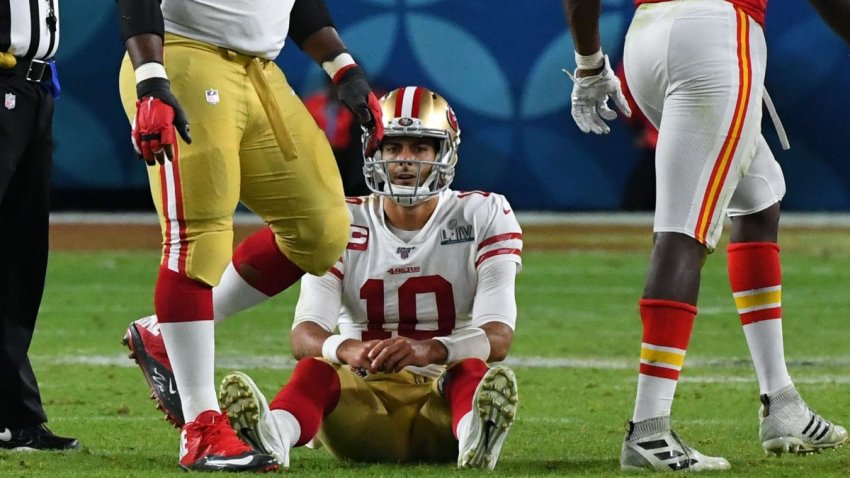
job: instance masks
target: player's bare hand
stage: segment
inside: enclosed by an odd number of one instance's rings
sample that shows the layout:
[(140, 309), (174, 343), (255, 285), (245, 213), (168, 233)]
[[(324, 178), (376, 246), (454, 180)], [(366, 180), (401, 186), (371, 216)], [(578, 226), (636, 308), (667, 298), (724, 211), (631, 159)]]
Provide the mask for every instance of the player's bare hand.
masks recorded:
[(381, 341), (375, 345), (369, 353), (372, 369), (385, 372), (398, 372), (407, 366), (425, 366), (435, 363), (441, 363), (436, 358), (438, 354), (436, 347), (442, 347), (440, 343), (432, 340), (419, 341), (404, 337), (395, 337)]
[(337, 350), (337, 357), (341, 361), (353, 367), (367, 369), (371, 374), (377, 371), (371, 367), (372, 360), (369, 357), (369, 351), (380, 342), (376, 340), (366, 341), (361, 341), (350, 339), (343, 342)]
[(572, 107), (571, 112), (574, 120), (582, 132), (592, 132), (596, 134), (606, 134), (611, 131), (606, 122), (615, 120), (618, 114), (608, 106), (609, 98), (613, 100), (617, 108), (627, 117), (631, 117), (631, 111), (623, 94), (621, 84), (611, 68), (607, 54), (604, 58), (604, 65), (598, 73), (591, 75), (579, 74), (579, 70), (574, 74), (563, 70), (574, 84), (571, 96)]

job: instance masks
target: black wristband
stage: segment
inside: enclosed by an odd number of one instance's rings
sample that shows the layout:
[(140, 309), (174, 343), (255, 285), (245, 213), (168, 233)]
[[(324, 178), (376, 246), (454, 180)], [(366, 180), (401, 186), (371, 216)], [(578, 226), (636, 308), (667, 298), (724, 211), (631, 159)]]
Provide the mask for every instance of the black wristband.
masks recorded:
[(122, 38), (125, 42), (130, 38), (139, 34), (152, 33), (164, 37), (164, 22), (160, 5), (160, 0), (116, 0), (120, 23), (120, 27)]
[(146, 96), (152, 96), (159, 97), (153, 93), (160, 91), (170, 91), (170, 81), (165, 78), (155, 77), (143, 80), (136, 85), (137, 94), (137, 98), (140, 99)]
[(344, 83), (353, 81), (364, 84), (363, 88), (368, 92), (370, 91), (365, 73), (359, 65), (354, 64), (354, 66), (348, 69), (334, 81), (338, 86)]

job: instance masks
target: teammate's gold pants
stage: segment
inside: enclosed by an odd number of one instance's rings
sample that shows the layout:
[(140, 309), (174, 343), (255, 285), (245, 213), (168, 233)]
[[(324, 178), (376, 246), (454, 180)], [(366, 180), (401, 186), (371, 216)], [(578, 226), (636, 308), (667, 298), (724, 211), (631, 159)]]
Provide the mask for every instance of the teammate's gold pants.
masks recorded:
[[(164, 60), (173, 93), (186, 111), (193, 141), (191, 145), (179, 140), (175, 161), (148, 168), (150, 187), (163, 232), (163, 266), (209, 285), (216, 285), (231, 256), (233, 245), (232, 217), (239, 201), (260, 216), (275, 232), (277, 245), (289, 260), (308, 273), (322, 274), (340, 257), (348, 238), (349, 219), (338, 169), (326, 138), (274, 62), (262, 60), (168, 33), (165, 38)], [(128, 118), (133, 121), (136, 99), (134, 74), (129, 59), (125, 56), (120, 75), (121, 98)], [(264, 108), (279, 107), (277, 138)], [(248, 75), (252, 67), (255, 74), (254, 80)]]
[(453, 462), (457, 459), (458, 443), (453, 434), (451, 411), (437, 387), (437, 380), (424, 377), (405, 371), (390, 374), (380, 373), (363, 377), (353, 372), (349, 366), (334, 365), (340, 379), (340, 399), (334, 411), (323, 419), (317, 438), (336, 458), (361, 462), (406, 462), (415, 461), (438, 462)]

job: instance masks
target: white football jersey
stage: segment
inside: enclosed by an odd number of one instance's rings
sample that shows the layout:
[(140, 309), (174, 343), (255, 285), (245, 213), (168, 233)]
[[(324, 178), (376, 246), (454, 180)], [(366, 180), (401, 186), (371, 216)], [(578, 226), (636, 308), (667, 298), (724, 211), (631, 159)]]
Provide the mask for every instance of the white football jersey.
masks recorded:
[[(349, 243), (341, 259), (322, 277), (306, 275), (302, 280), (300, 297), (295, 316), (295, 324), (305, 321), (317, 322), (330, 331), (337, 325), (342, 336), (363, 340), (382, 339), (400, 335), (419, 340), (448, 335), (455, 330), (473, 325), (472, 312), (480, 267), (501, 261), (509, 261), (521, 267), (522, 236), (520, 227), (508, 201), (501, 195), (479, 191), (461, 192), (447, 190), (440, 194), (438, 205), (426, 225), (408, 241), (401, 240), (385, 224), (382, 202), (389, 199), (374, 195), (347, 199), (352, 220)], [(338, 307), (338, 317), (327, 317), (330, 307)]]
[(295, 0), (162, 0), (161, 4), (166, 31), (189, 38), (254, 56), (269, 59), (275, 59), (283, 48), (289, 29), (290, 16)]

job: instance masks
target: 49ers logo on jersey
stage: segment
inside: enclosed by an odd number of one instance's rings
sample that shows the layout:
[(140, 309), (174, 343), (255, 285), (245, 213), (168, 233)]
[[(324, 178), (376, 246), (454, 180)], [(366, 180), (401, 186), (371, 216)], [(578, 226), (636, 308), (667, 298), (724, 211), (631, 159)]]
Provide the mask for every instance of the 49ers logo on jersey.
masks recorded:
[(369, 229), (364, 226), (356, 225), (352, 224), (350, 227), (350, 238), (346, 249), (353, 250), (364, 251), (368, 249), (369, 233)]

